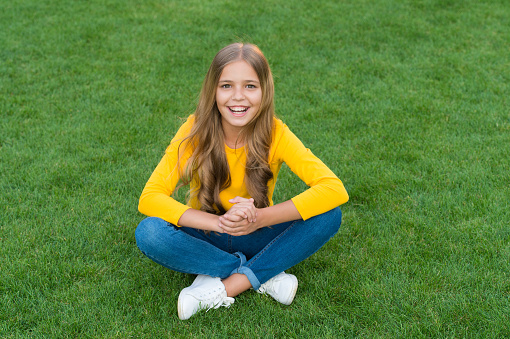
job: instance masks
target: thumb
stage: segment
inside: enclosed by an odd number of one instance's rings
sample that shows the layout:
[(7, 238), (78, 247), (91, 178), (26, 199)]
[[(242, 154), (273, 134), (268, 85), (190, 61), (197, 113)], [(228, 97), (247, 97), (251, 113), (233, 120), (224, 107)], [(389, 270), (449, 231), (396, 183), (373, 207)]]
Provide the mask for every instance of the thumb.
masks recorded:
[(243, 198), (242, 198), (238, 196), (236, 196), (236, 197), (229, 200), (230, 203), (234, 203), (233, 204), (242, 202)]

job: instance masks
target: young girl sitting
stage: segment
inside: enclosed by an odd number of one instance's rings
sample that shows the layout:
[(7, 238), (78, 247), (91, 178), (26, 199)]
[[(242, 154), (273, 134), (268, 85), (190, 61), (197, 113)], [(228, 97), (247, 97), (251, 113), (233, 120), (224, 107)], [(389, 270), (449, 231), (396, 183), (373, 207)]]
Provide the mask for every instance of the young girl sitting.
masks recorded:
[[(348, 201), (348, 195), (342, 183), (331, 170), (307, 149), (285, 124), (274, 116), (274, 87), (272, 75), (266, 59), (256, 45), (236, 43), (225, 47), (214, 58), (204, 81), (196, 110), (179, 129), (143, 190), (139, 203), (139, 211), (149, 217), (141, 222), (135, 232), (138, 247), (148, 258), (172, 270), (197, 275), (192, 285), (182, 290), (178, 300), (178, 314), (180, 319), (188, 319), (199, 310), (230, 306), (237, 295), (251, 288), (260, 293), (268, 294), (279, 302), (288, 305), (293, 301), (298, 283), (296, 276), (283, 272), (316, 252), (339, 230), (342, 215), (338, 206)], [(274, 205), (272, 198), (279, 170), (283, 162), (309, 186), (307, 190), (287, 201)], [(190, 187), (188, 205), (182, 204), (171, 197), (179, 182)]]

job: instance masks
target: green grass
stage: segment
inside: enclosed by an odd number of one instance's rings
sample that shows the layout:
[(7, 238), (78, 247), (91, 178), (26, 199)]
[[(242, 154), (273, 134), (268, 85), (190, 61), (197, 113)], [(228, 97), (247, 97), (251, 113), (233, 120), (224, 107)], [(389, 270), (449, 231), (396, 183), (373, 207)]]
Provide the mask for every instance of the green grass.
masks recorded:
[[(475, 0), (277, 1), (98, 1), (0, 0), (0, 337), (119, 337), (495, 337), (510, 337), (510, 70), (510, 8), (506, 1)], [(352, 199), (345, 206), (342, 230), (318, 253), (290, 270), (301, 282), (295, 302), (288, 308), (252, 291), (239, 296), (231, 309), (212, 310), (182, 323), (176, 316), (177, 295), (194, 278), (164, 269), (144, 257), (135, 246), (134, 229), (143, 216), (136, 210), (139, 194), (183, 118), (193, 111), (201, 82), (216, 51), (239, 38), (257, 43), (268, 57), (275, 76), (277, 114), (343, 181)], [(274, 200), (283, 201), (306, 188), (284, 166)]]

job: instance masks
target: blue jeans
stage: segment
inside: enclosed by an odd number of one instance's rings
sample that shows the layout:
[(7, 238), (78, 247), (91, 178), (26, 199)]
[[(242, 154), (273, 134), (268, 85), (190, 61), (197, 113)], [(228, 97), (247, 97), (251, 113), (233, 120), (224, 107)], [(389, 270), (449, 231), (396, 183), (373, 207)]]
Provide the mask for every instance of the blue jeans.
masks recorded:
[(287, 222), (264, 228), (243, 236), (234, 236), (212, 232), (206, 234), (204, 231), (186, 227), (178, 227), (159, 218), (151, 217), (144, 219), (137, 228), (135, 234), (137, 245), (143, 254), (155, 262), (175, 271), (193, 274), (203, 274), (224, 279), (235, 273), (245, 274), (254, 289), (258, 289), (260, 285), (278, 274), (302, 261), (310, 256), (323, 246), (330, 238), (336, 234), (340, 226), (342, 214), (340, 208), (336, 208), (330, 211), (306, 220), (299, 220)]

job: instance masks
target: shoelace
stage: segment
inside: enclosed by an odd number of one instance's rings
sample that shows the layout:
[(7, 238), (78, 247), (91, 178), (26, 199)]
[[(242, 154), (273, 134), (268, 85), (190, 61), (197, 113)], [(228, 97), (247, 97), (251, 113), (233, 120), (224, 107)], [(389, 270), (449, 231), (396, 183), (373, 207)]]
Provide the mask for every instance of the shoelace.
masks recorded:
[(202, 309), (206, 309), (206, 312), (210, 310), (211, 309), (216, 309), (222, 306), (229, 308), (233, 303), (234, 303), (235, 299), (231, 297), (224, 297), (220, 296), (220, 297), (213, 301), (212, 306), (208, 303), (204, 305), (206, 307), (201, 307), (203, 303), (200, 303), (200, 308)]
[(201, 295), (203, 302), (200, 302), (199, 308), (208, 310), (212, 309), (216, 309), (222, 306), (226, 307), (230, 307), (234, 303), (235, 299), (231, 297), (224, 296), (221, 289), (216, 289), (214, 290), (210, 290), (204, 291), (205, 293)]
[(259, 293), (266, 294), (275, 293), (274, 288), (281, 280), (285, 278), (285, 276), (276, 276), (274, 277), (265, 283), (260, 286), (258, 290)]

